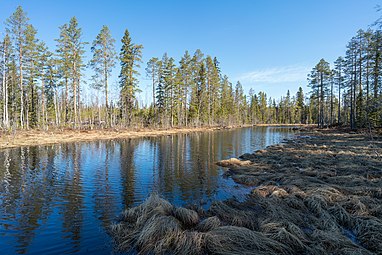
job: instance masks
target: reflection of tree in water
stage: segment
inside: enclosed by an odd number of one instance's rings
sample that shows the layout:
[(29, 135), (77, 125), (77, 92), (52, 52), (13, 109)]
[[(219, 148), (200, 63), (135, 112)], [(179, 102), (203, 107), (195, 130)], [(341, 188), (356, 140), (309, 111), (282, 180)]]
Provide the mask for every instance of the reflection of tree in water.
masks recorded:
[(81, 145), (79, 144), (63, 144), (63, 152), (64, 156), (67, 160), (67, 163), (65, 167), (65, 173), (64, 186), (62, 195), (62, 199), (65, 201), (62, 206), (63, 224), (63, 231), (67, 234), (63, 237), (72, 239), (72, 248), (74, 252), (79, 250), (80, 246), (81, 229), (83, 222), (83, 213), (82, 208), (84, 208), (83, 202), (83, 198), (82, 191), (83, 193), (82, 183), (81, 162), (82, 158)]
[(154, 177), (154, 189), (160, 193), (165, 195), (171, 202), (176, 198), (180, 198), (185, 201), (200, 201), (216, 193), (218, 183), (216, 178), (218, 174), (216, 165), (214, 165), (216, 152), (216, 148), (213, 133), (208, 133), (204, 134), (200, 133), (182, 134), (160, 137), (155, 140), (158, 142), (152, 141), (152, 145), (155, 149), (154, 160), (156, 167), (153, 167)]
[(139, 139), (127, 139), (119, 141), (120, 149), (120, 166), (122, 185), (122, 193), (123, 205), (127, 208), (134, 204), (135, 190), (135, 183), (136, 185), (135, 175), (134, 154), (135, 148), (139, 141)]
[(104, 141), (95, 151), (100, 154), (100, 158), (104, 156), (103, 162), (99, 164), (103, 166), (97, 168), (95, 173), (94, 196), (95, 202), (94, 208), (96, 217), (100, 219), (102, 226), (106, 229), (111, 223), (115, 218), (115, 214), (113, 208), (117, 208), (117, 201), (114, 193), (113, 193), (111, 180), (109, 175), (110, 167), (110, 163), (115, 152), (114, 150), (116, 145), (114, 141)]
[(16, 230), (17, 234), (16, 238), (18, 253), (25, 253), (34, 237), (36, 229), (45, 223), (52, 210), (51, 204), (54, 197), (54, 191), (55, 175), (50, 162), (54, 157), (51, 152), (51, 147), (42, 148), (38, 147), (32, 147), (28, 148), (19, 148), (4, 152), (1, 156), (0, 160), (4, 159), (4, 167), (0, 172), (7, 172), (7, 189), (2, 191), (3, 204), (0, 210), (1, 214), (13, 219), (14, 224), (4, 225), (4, 227), (7, 231)]
[(194, 190), (193, 199), (197, 201), (203, 200), (210, 197), (214, 195), (217, 190), (218, 185), (216, 175), (217, 177), (217, 169), (214, 163), (215, 149), (213, 137), (215, 137), (210, 133), (195, 133), (190, 141), (190, 149), (193, 174), (193, 181), (192, 185), (199, 188)]
[[(96, 225), (106, 227), (119, 212), (121, 206), (130, 207), (142, 199), (141, 195), (150, 192), (151, 187), (173, 202), (180, 203), (198, 202), (217, 198), (222, 187), (230, 188), (219, 177), (220, 170), (215, 166), (215, 162), (220, 159), (239, 155), (244, 152), (242, 148), (253, 148), (253, 143), (262, 147), (283, 135), (281, 130), (275, 129), (258, 128), (255, 133), (244, 130), (182, 134), (148, 138), (89, 143), (88, 145), (80, 144), (66, 144), (43, 147), (19, 148), (0, 152), (0, 214), (2, 218), (0, 222), (0, 238), (7, 245), (6, 249), (18, 249), (18, 253), (24, 253), (36, 248), (31, 242), (43, 245), (47, 234), (43, 226), (46, 222), (57, 229), (57, 237), (49, 238), (61, 243), (65, 250), (75, 252), (80, 250), (80, 245), (86, 245), (86, 241), (80, 243), (80, 237), (87, 235), (88, 227), (84, 222), (86, 216), (85, 202), (92, 207), (91, 211), (100, 221), (94, 221)], [(89, 173), (85, 170), (89, 159), (100, 166), (90, 170), (91, 179), (84, 179)], [(90, 193), (90, 200), (84, 198)], [(65, 234), (60, 234), (60, 226)], [(4, 254), (16, 252), (8, 250)], [(115, 171), (112, 167), (117, 164)], [(94, 224), (90, 228), (94, 231)]]
[(3, 162), (3, 164), (0, 168), (0, 195), (1, 193), (0, 200), (0, 209), (1, 211), (1, 207), (5, 212), (6, 207), (8, 206), (6, 202), (6, 200), (8, 197), (9, 192), (12, 187), (10, 184), (11, 184), (12, 180), (12, 176), (10, 172), (10, 163), (11, 165), (10, 151), (11, 150), (7, 149), (2, 152), (4, 153), (0, 153), (0, 162)]

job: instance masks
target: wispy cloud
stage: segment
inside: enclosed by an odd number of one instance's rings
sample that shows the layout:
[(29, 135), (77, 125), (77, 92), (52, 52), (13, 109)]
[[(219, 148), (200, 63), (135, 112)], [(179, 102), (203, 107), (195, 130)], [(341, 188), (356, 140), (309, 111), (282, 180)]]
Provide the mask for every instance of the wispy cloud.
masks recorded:
[(305, 81), (307, 77), (308, 71), (309, 73), (309, 68), (304, 66), (285, 66), (283, 67), (278, 67), (270, 68), (255, 70), (251, 72), (245, 73), (239, 77), (239, 80), (245, 83), (256, 84), (260, 85), (261, 84), (272, 84), (283, 83), (298, 82)]

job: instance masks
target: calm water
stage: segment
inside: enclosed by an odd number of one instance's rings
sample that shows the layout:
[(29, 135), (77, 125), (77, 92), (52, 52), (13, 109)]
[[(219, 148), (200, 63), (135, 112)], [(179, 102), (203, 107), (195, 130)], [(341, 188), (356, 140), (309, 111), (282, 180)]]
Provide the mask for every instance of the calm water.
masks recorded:
[(242, 200), (250, 189), (236, 185), (231, 179), (222, 177), (223, 170), (214, 164), (218, 160), (238, 156), (246, 152), (251, 152), (294, 136), (290, 128), (264, 127), (255, 127), (211, 132), (173, 135), (154, 138), (143, 138), (82, 143), (61, 144), (48, 146), (28, 147), (0, 151), (0, 254), (110, 254), (113, 250), (110, 239), (105, 230), (108, 225), (113, 222), (123, 209), (138, 204), (144, 200), (150, 192), (156, 191), (175, 204), (195, 203), (207, 206), (213, 201), (228, 198), (234, 196)]

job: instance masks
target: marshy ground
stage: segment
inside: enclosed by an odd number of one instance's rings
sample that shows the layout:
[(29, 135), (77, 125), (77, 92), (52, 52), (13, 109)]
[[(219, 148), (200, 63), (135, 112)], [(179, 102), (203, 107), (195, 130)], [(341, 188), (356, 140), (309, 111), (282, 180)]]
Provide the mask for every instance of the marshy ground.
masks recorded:
[(142, 254), (330, 254), (382, 254), (382, 139), (380, 135), (371, 136), (363, 133), (351, 133), (326, 130), (302, 133), (296, 139), (242, 156), (240, 161), (233, 159), (220, 163), (229, 169), (226, 174), (242, 185), (252, 186), (253, 190), (244, 202), (232, 200), (214, 202), (207, 211), (196, 205), (190, 205), (186, 208), (176, 207), (154, 194), (143, 205), (125, 210), (118, 222), (111, 227), (111, 233), (119, 250), (132, 251)]

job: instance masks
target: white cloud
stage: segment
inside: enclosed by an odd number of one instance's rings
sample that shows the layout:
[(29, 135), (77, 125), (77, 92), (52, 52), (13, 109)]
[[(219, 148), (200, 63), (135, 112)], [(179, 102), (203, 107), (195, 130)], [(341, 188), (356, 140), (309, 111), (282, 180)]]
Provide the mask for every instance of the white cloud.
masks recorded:
[(239, 78), (240, 82), (259, 85), (264, 84), (275, 84), (282, 83), (301, 82), (306, 81), (307, 75), (309, 72), (309, 68), (304, 66), (286, 66), (282, 67), (278, 67), (270, 68), (255, 70), (254, 71), (242, 74)]

